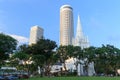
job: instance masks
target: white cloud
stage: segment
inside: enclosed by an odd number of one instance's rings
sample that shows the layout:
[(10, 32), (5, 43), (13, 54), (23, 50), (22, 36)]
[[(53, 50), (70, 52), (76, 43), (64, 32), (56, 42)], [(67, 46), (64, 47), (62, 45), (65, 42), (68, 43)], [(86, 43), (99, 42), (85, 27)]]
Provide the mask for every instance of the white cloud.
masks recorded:
[(20, 43), (18, 44), (28, 43), (29, 39), (25, 37), (17, 35), (11, 34), (7, 34), (14, 38)]

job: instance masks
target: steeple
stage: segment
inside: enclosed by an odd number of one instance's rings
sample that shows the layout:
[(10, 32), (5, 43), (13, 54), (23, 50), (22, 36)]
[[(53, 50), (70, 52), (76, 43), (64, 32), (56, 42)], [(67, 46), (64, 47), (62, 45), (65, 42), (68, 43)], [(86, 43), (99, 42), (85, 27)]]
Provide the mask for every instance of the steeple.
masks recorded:
[(85, 36), (84, 35), (82, 31), (82, 28), (80, 20), (80, 16), (78, 15), (77, 27), (75, 40), (75, 44), (74, 45), (76, 46), (80, 46), (82, 49), (85, 48), (89, 47), (89, 42), (87, 37)]
[(83, 37), (82, 27), (81, 24), (80, 20), (80, 16), (78, 15), (77, 28), (76, 34), (76, 38), (78, 37), (80, 37), (78, 38)]

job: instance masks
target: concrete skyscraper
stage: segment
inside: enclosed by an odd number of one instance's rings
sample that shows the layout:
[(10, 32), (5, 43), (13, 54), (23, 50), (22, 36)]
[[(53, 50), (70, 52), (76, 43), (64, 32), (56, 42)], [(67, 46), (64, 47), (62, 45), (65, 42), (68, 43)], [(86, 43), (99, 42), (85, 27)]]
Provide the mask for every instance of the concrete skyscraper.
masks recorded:
[(37, 25), (35, 26), (33, 26), (30, 31), (30, 36), (29, 45), (34, 44), (39, 40), (37, 39), (42, 39), (43, 38), (43, 34), (44, 30)]
[(82, 31), (82, 28), (79, 15), (78, 16), (77, 29), (76, 34), (75, 41), (74, 45), (76, 46), (80, 46), (83, 50), (83, 48), (88, 48), (89, 46), (89, 42), (87, 37), (85, 36), (84, 35)]
[(60, 45), (73, 45), (74, 32), (73, 21), (73, 10), (71, 6), (69, 5), (63, 5), (60, 9)]

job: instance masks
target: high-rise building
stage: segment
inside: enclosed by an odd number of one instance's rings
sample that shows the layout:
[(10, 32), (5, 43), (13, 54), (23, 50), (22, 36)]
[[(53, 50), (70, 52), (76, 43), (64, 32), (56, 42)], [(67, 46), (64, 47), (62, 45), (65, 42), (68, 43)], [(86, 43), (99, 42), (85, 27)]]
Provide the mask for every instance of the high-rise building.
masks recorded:
[(60, 9), (60, 45), (73, 45), (74, 32), (73, 21), (73, 10), (71, 6), (69, 5), (63, 5)]
[(29, 45), (34, 44), (38, 41), (38, 40), (43, 38), (43, 34), (44, 30), (37, 25), (35, 26), (33, 26), (30, 31), (30, 36)]
[(82, 28), (79, 15), (78, 16), (77, 29), (76, 34), (75, 41), (74, 45), (76, 46), (80, 46), (83, 50), (83, 48), (88, 48), (89, 46), (89, 42), (87, 37), (85, 36), (84, 35), (82, 31)]

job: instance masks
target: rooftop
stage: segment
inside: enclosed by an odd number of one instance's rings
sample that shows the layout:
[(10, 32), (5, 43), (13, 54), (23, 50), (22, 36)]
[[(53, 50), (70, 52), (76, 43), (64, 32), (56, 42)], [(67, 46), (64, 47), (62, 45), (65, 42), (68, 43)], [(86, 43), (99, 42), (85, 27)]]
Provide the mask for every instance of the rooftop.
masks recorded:
[(68, 8), (72, 9), (72, 7), (71, 6), (66, 4), (66, 5), (61, 6), (61, 8), (59, 9)]

